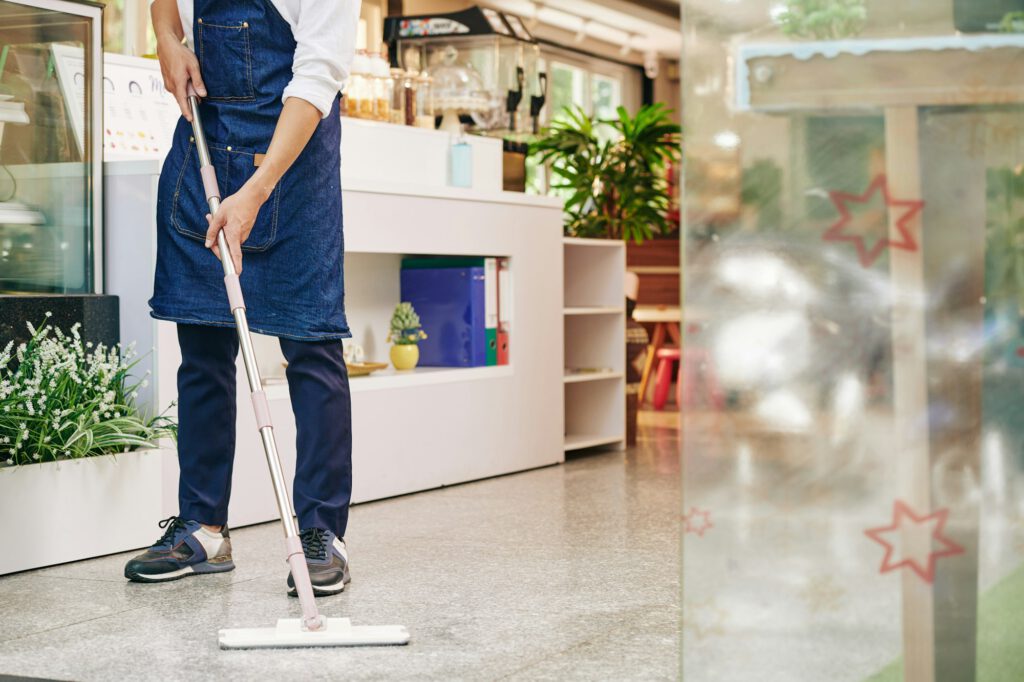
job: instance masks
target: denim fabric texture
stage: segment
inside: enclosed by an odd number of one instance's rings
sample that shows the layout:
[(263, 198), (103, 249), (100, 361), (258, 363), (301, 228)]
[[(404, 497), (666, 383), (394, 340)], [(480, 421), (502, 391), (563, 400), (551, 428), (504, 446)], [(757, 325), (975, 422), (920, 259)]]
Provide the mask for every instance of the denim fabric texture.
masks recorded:
[[(242, 284), (252, 331), (295, 340), (325, 340), (351, 337), (344, 310), (343, 238), (340, 170), (340, 130), (339, 101), (336, 97), (331, 114), (321, 120), (308, 144), (261, 208), (252, 232), (243, 246)], [(282, 107), (281, 94), (291, 79), (295, 43), (291, 28), (268, 0), (196, 0), (194, 23), (195, 48), (208, 94), (199, 109), (223, 199), (234, 193), (255, 173), (255, 154), (267, 152)], [(204, 246), (208, 212), (190, 123), (181, 117), (159, 179), (157, 210), (157, 261), (151, 309), (152, 317), (184, 323), (233, 327), (220, 265), (211, 251)]]

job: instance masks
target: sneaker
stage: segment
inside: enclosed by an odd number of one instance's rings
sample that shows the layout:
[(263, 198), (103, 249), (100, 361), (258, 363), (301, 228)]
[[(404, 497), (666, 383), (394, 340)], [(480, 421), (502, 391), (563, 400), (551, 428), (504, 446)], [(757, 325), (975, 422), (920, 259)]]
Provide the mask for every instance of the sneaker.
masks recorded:
[(135, 582), (164, 582), (198, 574), (227, 572), (235, 568), (232, 560), (230, 536), (226, 526), (219, 532), (209, 531), (197, 522), (173, 516), (160, 522), (159, 526), (166, 529), (162, 537), (145, 552), (131, 559), (125, 566), (125, 578)]
[[(329, 531), (316, 528), (301, 531), (300, 536), (315, 596), (328, 596), (342, 592), (351, 579), (347, 551), (344, 540), (339, 538)], [(287, 581), (290, 596), (298, 596), (290, 572)]]

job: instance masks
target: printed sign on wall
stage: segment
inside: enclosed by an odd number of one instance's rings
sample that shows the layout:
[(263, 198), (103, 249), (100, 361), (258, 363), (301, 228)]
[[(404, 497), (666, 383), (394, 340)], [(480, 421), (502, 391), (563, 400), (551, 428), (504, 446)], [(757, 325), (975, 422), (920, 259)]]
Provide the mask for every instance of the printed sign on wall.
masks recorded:
[[(180, 115), (180, 110), (174, 97), (164, 89), (158, 61), (154, 60), (107, 53), (104, 58), (103, 94), (104, 106), (104, 159), (109, 160), (140, 158), (162, 158), (169, 148), (174, 129)], [(67, 103), (79, 148), (83, 150), (85, 99), (85, 62), (82, 48), (57, 44), (52, 46), (60, 86)]]

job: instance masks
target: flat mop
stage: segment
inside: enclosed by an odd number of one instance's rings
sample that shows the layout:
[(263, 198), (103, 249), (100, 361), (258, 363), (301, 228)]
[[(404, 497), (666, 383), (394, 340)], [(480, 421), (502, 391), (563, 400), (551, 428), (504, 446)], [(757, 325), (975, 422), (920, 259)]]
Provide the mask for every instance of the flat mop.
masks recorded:
[[(219, 630), (219, 642), (222, 649), (340, 646), (401, 645), (409, 643), (410, 635), (405, 626), (353, 626), (348, 618), (325, 618), (318, 612), (277, 449), (267, 399), (263, 390), (246, 317), (245, 306), (240, 285), (223, 231), (217, 236), (229, 304), (235, 321), (257, 423), (267, 461), (285, 536), (286, 553), (301, 607), (302, 618), (279, 619), (276, 627), (224, 629)], [(189, 82), (187, 92), (192, 118), (193, 135), (199, 159), (201, 176), (211, 215), (216, 215), (221, 198), (200, 118), (198, 95)]]

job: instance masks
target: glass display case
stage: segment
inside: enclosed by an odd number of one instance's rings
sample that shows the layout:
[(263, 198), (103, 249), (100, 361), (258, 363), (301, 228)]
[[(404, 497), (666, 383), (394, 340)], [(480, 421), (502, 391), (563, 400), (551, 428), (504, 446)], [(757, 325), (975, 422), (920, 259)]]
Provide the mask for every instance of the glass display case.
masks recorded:
[(0, 294), (39, 293), (74, 294), (99, 292), (102, 287), (102, 20), (102, 6), (94, 3), (62, 0), (0, 0)]
[(452, 48), (458, 51), (460, 65), (480, 73), (488, 102), (486, 106), (470, 114), (473, 125), (478, 131), (527, 132), (533, 129), (532, 120), (538, 118), (546, 95), (546, 75), (539, 71), (539, 45), (518, 17), (487, 8), (475, 7), (449, 14), (391, 17), (385, 21), (385, 39), (388, 43), (392, 65), (406, 70), (432, 73), (436, 68), (446, 65)]

